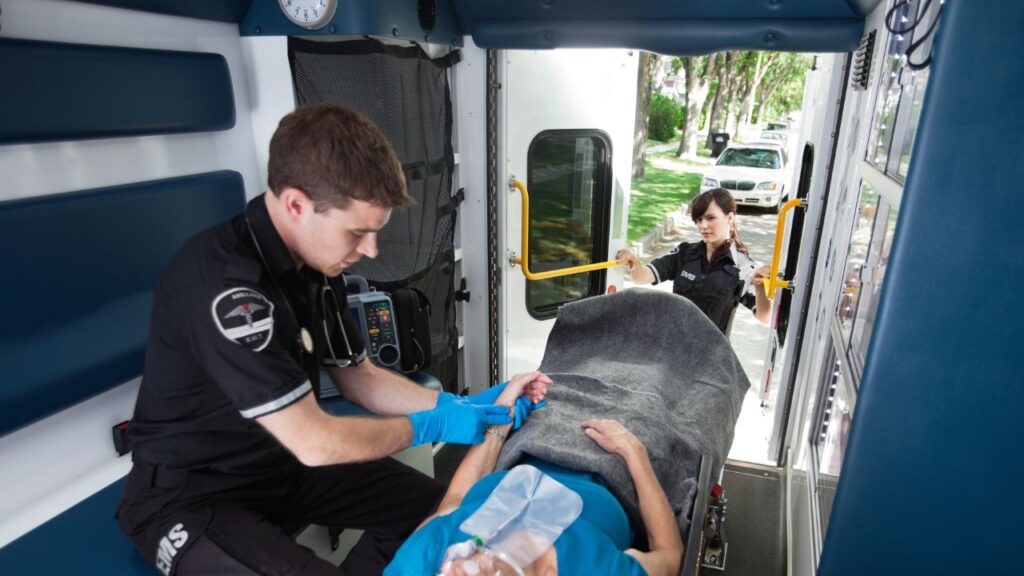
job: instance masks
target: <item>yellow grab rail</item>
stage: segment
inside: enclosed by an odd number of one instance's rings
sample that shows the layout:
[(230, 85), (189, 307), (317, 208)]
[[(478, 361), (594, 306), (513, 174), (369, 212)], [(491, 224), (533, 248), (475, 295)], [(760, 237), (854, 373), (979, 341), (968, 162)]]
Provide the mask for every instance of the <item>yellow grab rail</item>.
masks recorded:
[(512, 262), (520, 265), (524, 275), (528, 280), (540, 280), (610, 268), (621, 264), (615, 260), (542, 272), (534, 273), (529, 270), (528, 261), (529, 215), (529, 194), (524, 184), (514, 178), (509, 181), (510, 190), (518, 189), (522, 198), (522, 205), (521, 256), (513, 256)]
[(770, 275), (763, 282), (763, 286), (766, 296), (771, 299), (776, 289), (784, 289), (789, 286), (789, 282), (784, 280), (778, 279), (778, 270), (781, 252), (786, 213), (792, 208), (803, 205), (803, 199), (795, 198), (786, 202), (779, 211)]

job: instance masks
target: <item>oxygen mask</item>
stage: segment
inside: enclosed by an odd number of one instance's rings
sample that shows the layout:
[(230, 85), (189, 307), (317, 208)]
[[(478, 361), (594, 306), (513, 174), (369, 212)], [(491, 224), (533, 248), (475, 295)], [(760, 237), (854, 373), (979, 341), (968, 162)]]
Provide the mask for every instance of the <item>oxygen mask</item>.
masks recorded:
[(451, 546), (447, 549), (438, 574), (462, 576), (524, 576), (524, 570), (552, 546), (565, 529), (579, 517), (583, 504), (579, 495), (532, 466), (522, 465), (512, 468), (495, 488), (481, 507), (465, 520), (459, 527), (462, 532), (473, 535), (471, 539)]

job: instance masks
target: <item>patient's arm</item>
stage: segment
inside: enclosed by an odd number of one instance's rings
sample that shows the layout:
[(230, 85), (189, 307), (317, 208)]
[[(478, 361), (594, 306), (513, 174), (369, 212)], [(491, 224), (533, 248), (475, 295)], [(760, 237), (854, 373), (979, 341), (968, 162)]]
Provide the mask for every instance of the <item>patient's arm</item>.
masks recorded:
[(625, 462), (635, 485), (641, 514), (648, 537), (651, 550), (645, 553), (631, 548), (626, 553), (636, 558), (650, 576), (675, 576), (679, 574), (681, 566), (683, 546), (674, 515), (652, 467), (645, 447), (635, 436), (615, 420), (589, 420), (582, 423), (587, 435), (604, 450), (620, 455)]
[[(437, 516), (446, 515), (459, 506), (468, 490), (481, 478), (492, 472), (511, 425), (494, 427), (501, 436), (490, 433), (485, 434), (485, 442), (471, 447), (455, 472), (445, 495), (438, 506), (436, 513), (428, 517), (420, 526), (424, 525)], [(536, 372), (518, 374), (513, 377), (495, 403), (511, 408), (517, 398), (525, 392), (536, 402), (543, 401), (550, 380), (546, 375)]]

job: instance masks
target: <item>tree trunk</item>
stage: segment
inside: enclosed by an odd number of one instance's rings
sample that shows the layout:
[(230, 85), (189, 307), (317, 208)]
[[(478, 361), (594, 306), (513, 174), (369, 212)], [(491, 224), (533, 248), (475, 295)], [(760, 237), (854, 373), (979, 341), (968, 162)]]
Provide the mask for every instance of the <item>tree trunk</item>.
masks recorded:
[(737, 129), (737, 107), (738, 109), (737, 95), (742, 94), (745, 90), (746, 83), (738, 74), (730, 81), (731, 89), (725, 107), (726, 114), (725, 131), (732, 134), (734, 140), (738, 134)]
[(759, 127), (762, 125), (764, 112), (766, 108), (770, 96), (769, 91), (769, 86), (763, 84), (757, 88), (757, 98), (758, 104), (756, 110), (756, 114), (753, 121), (755, 126)]
[[(759, 53), (758, 61), (754, 76), (745, 100), (743, 113), (741, 122), (745, 125), (751, 128), (756, 128), (760, 126), (761, 114), (760, 110), (763, 110), (764, 97), (764, 81), (765, 77), (772, 67), (779, 61), (780, 53), (768, 53), (762, 58), (762, 53)], [(753, 122), (754, 117), (755, 99), (758, 105), (758, 113), (757, 120)]]
[(769, 104), (777, 90), (781, 87), (784, 82), (781, 80), (767, 83), (766, 82), (758, 112), (758, 125), (760, 126), (766, 112)]
[(719, 83), (712, 106), (708, 121), (708, 135), (706, 139), (706, 148), (712, 148), (711, 134), (717, 132), (721, 132), (724, 124), (724, 116), (722, 113), (722, 108), (728, 98), (730, 87), (729, 85), (731, 77), (730, 70), (735, 62), (735, 52), (727, 52), (725, 56), (725, 65), (718, 69), (718, 77)]
[(652, 80), (654, 68), (658, 58), (655, 54), (641, 50), (638, 68), (636, 110), (634, 136), (632, 180), (641, 180), (644, 176), (644, 162), (648, 129), (648, 119), (652, 89)]
[(717, 69), (717, 58), (715, 54), (707, 57), (683, 57), (687, 98), (682, 137), (676, 156), (692, 158), (696, 158), (697, 138), (701, 115), (710, 90), (711, 84)]
[(763, 74), (762, 71), (763, 53), (758, 51), (756, 60), (753, 79), (748, 88), (744, 93), (741, 105), (740, 126), (741, 130), (745, 129), (750, 123), (752, 115), (754, 96), (757, 86), (760, 81)]
[(703, 96), (696, 93), (698, 84), (697, 80), (698, 74), (696, 68), (699, 62), (699, 58), (693, 57), (682, 58), (684, 68), (686, 97), (685, 108), (685, 113), (680, 144), (676, 154), (677, 157), (695, 155), (696, 141), (696, 118), (700, 113), (700, 107), (706, 94), (706, 90)]

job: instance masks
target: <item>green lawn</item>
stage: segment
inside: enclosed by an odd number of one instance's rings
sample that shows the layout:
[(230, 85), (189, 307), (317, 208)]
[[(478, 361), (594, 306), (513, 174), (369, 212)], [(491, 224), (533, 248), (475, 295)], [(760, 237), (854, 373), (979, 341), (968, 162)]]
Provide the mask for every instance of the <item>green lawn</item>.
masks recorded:
[(639, 239), (650, 231), (664, 219), (667, 214), (675, 210), (690, 199), (698, 191), (702, 174), (701, 172), (685, 172), (655, 167), (648, 161), (645, 167), (645, 179), (632, 182), (632, 192), (630, 197), (628, 231), (627, 237), (629, 242)]

